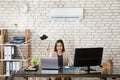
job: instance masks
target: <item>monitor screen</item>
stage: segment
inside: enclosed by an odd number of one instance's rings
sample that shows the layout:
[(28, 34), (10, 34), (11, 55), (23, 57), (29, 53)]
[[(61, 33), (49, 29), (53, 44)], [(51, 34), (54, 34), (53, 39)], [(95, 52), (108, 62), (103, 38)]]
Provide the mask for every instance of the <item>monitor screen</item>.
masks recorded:
[(74, 61), (74, 65), (75, 67), (79, 67), (88, 66), (86, 67), (95, 66), (101, 66), (102, 55), (103, 53), (103, 48), (101, 47), (97, 48), (76, 48), (75, 50)]

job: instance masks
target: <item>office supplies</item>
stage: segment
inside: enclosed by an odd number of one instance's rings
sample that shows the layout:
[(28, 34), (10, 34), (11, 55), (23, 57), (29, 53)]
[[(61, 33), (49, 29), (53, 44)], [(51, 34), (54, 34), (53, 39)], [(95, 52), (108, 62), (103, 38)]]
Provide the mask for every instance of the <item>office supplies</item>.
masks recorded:
[(37, 68), (25, 68), (25, 71), (37, 71)]
[(24, 42), (25, 42), (25, 37), (23, 37), (15, 36), (14, 38), (13, 36), (13, 41), (9, 42), (12, 43), (16, 44), (20, 44)]
[(14, 58), (15, 54), (14, 56), (15, 52), (15, 46), (9, 45), (5, 45), (4, 48), (4, 59), (8, 60), (9, 59), (14, 59)]
[(63, 66), (62, 69), (65, 70), (73, 70), (77, 68), (73, 66), (72, 66)]
[(10, 73), (10, 62), (6, 62), (6, 75), (8, 75), (9, 77)]
[[(0, 52), (1, 53), (1, 56), (0, 57), (2, 57), (0, 59), (1, 64), (0, 65), (2, 66), (0, 68), (2, 69), (0, 70), (1, 76), (4, 76), (6, 78), (6, 76), (9, 76), (10, 73), (10, 70), (9, 67), (10, 67), (9, 62), (21, 62), (21, 61), (27, 61), (27, 64), (29, 64), (29, 61), (28, 60), (30, 56), (30, 44), (28, 45), (28, 43), (27, 42), (25, 46), (23, 44), (24, 48), (22, 48), (23, 51), (22, 52), (24, 52), (24, 54), (26, 58), (24, 60), (20, 58), (19, 55), (18, 56), (16, 55), (14, 56), (14, 54), (16, 54), (16, 52), (18, 52), (19, 53), (19, 51), (15, 51), (15, 53), (14, 53), (14, 50), (17, 50), (13, 48), (15, 46), (15, 48), (18, 48), (18, 46), (19, 44), (11, 44), (9, 43), (11, 39), (11, 37), (13, 37), (14, 35), (10, 33), (11, 32), (11, 29), (13, 29), (13, 28), (8, 28), (8, 29), (0, 29), (0, 34), (2, 38), (1, 38), (1, 43), (0, 43), (1, 51)], [(6, 51), (4, 49), (5, 46), (12, 46), (12, 50), (10, 52), (13, 52), (10, 55), (12, 58), (9, 57), (9, 58), (7, 58), (5, 57), (5, 54), (9, 55), (8, 53), (9, 51)], [(25, 38), (26, 38), (26, 41), (29, 40), (30, 37), (30, 30), (29, 29), (25, 29)], [(18, 30), (16, 28), (14, 28), (15, 30), (14, 31), (17, 32)], [(23, 32), (24, 30), (20, 30), (20, 32)], [(13, 65), (13, 69), (15, 69), (14, 65)], [(25, 49), (27, 49), (27, 51), (26, 50), (23, 50), (25, 48)], [(17, 58), (13, 58), (13, 56)], [(11, 68), (11, 72), (12, 72), (12, 68)], [(19, 67), (21, 68), (18, 64)], [(8, 67), (6, 65), (8, 65)], [(6, 71), (6, 69), (8, 70)], [(10, 32), (9, 32), (10, 29)], [(18, 67), (15, 67), (18, 68)], [(7, 64), (5, 65), (5, 64)], [(12, 64), (11, 65), (12, 66)], [(21, 33), (20, 33), (21, 34)], [(11, 55), (12, 54), (12, 55)], [(27, 57), (26, 57), (27, 56)], [(19, 57), (19, 58), (18, 57)], [(8, 63), (7, 62), (8, 62)], [(7, 73), (8, 72), (8, 73)], [(1, 79), (1, 78), (0, 79)]]

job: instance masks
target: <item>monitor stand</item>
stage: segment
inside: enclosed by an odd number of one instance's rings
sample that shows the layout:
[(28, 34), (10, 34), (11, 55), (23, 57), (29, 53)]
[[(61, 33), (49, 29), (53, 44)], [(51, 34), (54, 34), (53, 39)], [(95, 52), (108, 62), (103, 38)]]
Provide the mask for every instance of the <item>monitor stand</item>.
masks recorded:
[(90, 66), (87, 66), (87, 69), (85, 71), (88, 73), (90, 73), (90, 71), (97, 71), (94, 69), (90, 68)]

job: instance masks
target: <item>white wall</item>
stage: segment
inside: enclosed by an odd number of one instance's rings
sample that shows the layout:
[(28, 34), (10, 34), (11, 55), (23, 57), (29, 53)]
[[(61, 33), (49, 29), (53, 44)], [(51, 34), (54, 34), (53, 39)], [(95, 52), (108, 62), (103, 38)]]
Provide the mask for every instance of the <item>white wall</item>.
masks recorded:
[[(6, 27), (14, 27), (13, 23), (17, 23), (19, 28), (22, 27), (32, 27), (36, 29), (32, 30), (31, 31), (31, 37), (33, 38), (32, 34), (33, 35), (37, 32), (46, 33), (49, 37), (47, 40), (43, 41), (39, 41), (39, 39), (32, 41), (31, 52), (32, 50), (31, 55), (34, 56), (41, 57), (39, 56), (44, 56), (46, 46), (47, 46), (50, 41), (51, 45), (51, 49), (53, 48), (54, 44), (54, 42), (58, 39), (63, 39), (65, 44), (66, 50), (67, 51), (72, 55), (74, 54), (74, 48), (79, 47), (104, 47), (103, 60), (105, 60), (109, 58), (113, 58), (114, 66), (119, 68), (120, 64), (120, 58), (119, 60), (120, 54), (120, 6), (120, 0), (0, 0), (0, 26), (1, 28)], [(74, 8), (74, 7), (78, 8), (79, 7), (84, 9), (84, 17), (82, 20), (78, 21), (52, 21), (50, 14), (50, 9), (54, 7), (54, 8), (59, 7), (70, 7)], [(26, 3), (28, 6), (28, 12), (24, 14), (19, 11), (18, 7), (20, 3)], [(10, 31), (10, 35), (18, 31)]]

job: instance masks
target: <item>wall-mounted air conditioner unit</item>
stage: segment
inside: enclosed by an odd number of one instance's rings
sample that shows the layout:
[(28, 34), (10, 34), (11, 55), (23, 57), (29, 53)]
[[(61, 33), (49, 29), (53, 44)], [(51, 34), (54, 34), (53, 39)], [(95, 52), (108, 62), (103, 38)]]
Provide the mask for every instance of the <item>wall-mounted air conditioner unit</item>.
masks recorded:
[(82, 19), (83, 17), (83, 8), (52, 8), (51, 10), (51, 14), (52, 18), (78, 18)]

